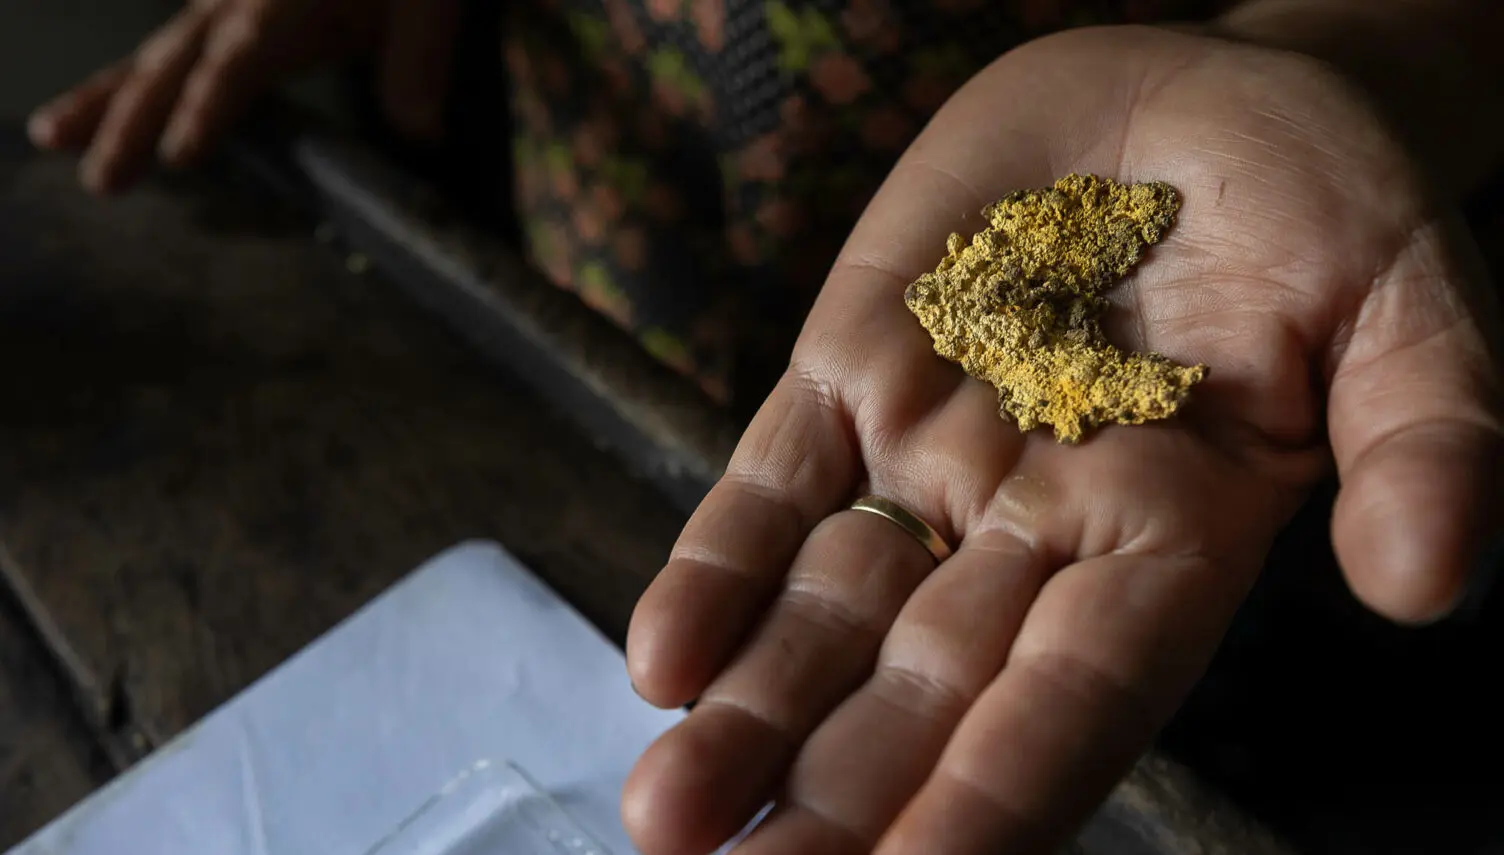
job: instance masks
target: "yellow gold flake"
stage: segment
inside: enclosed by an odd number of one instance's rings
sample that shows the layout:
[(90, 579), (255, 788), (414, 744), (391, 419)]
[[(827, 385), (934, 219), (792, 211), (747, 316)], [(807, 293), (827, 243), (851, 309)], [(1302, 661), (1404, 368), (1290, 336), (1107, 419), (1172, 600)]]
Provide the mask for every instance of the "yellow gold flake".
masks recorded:
[(907, 288), (904, 301), (930, 335), (938, 355), (960, 364), (966, 373), (998, 388), (1001, 414), (1026, 431), (1047, 423), (1060, 443), (1078, 443), (1087, 431), (1102, 424), (1140, 424), (1174, 415), (1188, 399), (1191, 388), (1208, 376), (1206, 365), (1182, 366), (1159, 354), (1124, 352), (1107, 341), (1099, 322), (1109, 305), (1104, 295), (1141, 260), (1145, 249), (1161, 240), (1179, 213), (1180, 195), (1169, 184), (1154, 182), (1125, 185), (1093, 176), (1070, 174), (1044, 190), (1015, 192), (982, 211), (989, 224), (968, 243), (957, 233), (949, 236), (946, 256), (933, 273), (925, 274)]

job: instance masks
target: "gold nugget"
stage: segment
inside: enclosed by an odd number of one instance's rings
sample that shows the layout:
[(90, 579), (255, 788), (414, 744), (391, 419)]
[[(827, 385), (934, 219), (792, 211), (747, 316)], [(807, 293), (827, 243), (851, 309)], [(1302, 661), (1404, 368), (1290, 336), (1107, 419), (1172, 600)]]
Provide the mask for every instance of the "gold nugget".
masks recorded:
[(1183, 367), (1156, 353), (1126, 353), (1107, 342), (1099, 323), (1109, 304), (1103, 295), (1140, 261), (1145, 248), (1160, 241), (1180, 211), (1180, 198), (1174, 187), (1158, 182), (1124, 185), (1094, 176), (1071, 174), (1044, 191), (1017, 191), (982, 211), (990, 225), (967, 242), (955, 233), (947, 241), (948, 253), (934, 273), (923, 275), (906, 289), (905, 302), (931, 336), (937, 353), (999, 389), (1001, 414), (1026, 431), (1048, 423), (1061, 443), (1078, 443), (1086, 431), (1104, 423), (1137, 424), (1173, 415), (1188, 398), (1190, 389), (1208, 375), (1206, 366)]

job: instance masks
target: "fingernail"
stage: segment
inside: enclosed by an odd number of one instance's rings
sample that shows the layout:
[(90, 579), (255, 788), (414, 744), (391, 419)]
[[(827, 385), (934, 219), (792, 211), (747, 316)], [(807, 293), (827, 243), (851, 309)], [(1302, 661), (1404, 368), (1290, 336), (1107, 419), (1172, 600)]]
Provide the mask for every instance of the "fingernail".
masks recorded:
[(159, 155), (163, 161), (172, 164), (177, 164), (183, 159), (189, 147), (189, 136), (186, 128), (178, 123), (173, 123), (164, 133), (159, 143)]
[(50, 115), (38, 112), (32, 115), (29, 119), (27, 125), (27, 132), (30, 139), (35, 145), (46, 147), (52, 145), (56, 135), (56, 123)]
[(86, 189), (95, 194), (106, 195), (113, 191), (113, 180), (101, 158), (97, 156), (86, 155), (80, 164), (79, 171), (80, 181)]
[(81, 183), (90, 190), (100, 189), (101, 181), (101, 171), (98, 164), (98, 157), (90, 152), (81, 157), (78, 167), (78, 175)]

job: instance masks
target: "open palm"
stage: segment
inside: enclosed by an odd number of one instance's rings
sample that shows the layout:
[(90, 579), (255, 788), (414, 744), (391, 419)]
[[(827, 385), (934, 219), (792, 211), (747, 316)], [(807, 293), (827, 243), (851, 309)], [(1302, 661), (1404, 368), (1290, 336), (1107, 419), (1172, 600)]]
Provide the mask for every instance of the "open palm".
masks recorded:
[[(646, 854), (706, 853), (732, 835), (769, 799), (778, 807), (743, 846), (749, 853), (982, 853), (1047, 851), (1084, 817), (1153, 736), (1206, 664), (1283, 521), (1333, 460), (1344, 482), (1333, 525), (1339, 556), (1358, 596), (1395, 619), (1427, 619), (1449, 608), (1476, 551), (1501, 440), (1480, 290), (1466, 279), (1446, 221), (1392, 137), (1333, 74), (1298, 57), (1186, 33), (1115, 27), (1059, 34), (1006, 55), (958, 93), (903, 158), (854, 231), (812, 313), (785, 376), (750, 427), (728, 471), (686, 528), (669, 564), (642, 600), (628, 639), (629, 667), (642, 695), (665, 707), (699, 700), (693, 712), (645, 753), (628, 784), (623, 815)], [(975, 233), (985, 203), (1072, 172), (1173, 183), (1185, 199), (1178, 224), (1116, 295), (1121, 317), (1108, 330), (1118, 343), (1212, 368), (1183, 417), (1146, 426), (1106, 428), (1078, 447), (1057, 446), (1047, 428), (1024, 435), (998, 417), (996, 392), (935, 355), (929, 338), (901, 301), (905, 285), (938, 261), (948, 232)], [(924, 517), (958, 550), (940, 566), (896, 525), (843, 508), (864, 492), (891, 498)]]

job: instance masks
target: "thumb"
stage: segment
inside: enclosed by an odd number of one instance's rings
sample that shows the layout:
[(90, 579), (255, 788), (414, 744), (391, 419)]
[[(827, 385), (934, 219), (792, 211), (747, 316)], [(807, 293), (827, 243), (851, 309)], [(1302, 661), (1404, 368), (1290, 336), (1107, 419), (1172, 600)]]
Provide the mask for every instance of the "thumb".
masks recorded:
[(1500, 376), (1488, 333), (1497, 313), (1476, 248), (1455, 225), (1434, 220), (1413, 233), (1390, 266), (1377, 277), (1356, 317), (1351, 338), (1332, 370), (1327, 423), (1341, 481), (1333, 522), (1333, 539), (1339, 561), (1356, 596), (1377, 612), (1398, 621), (1421, 622), (1443, 617), (1456, 603), (1472, 571), (1497, 534), (1493, 507), (1504, 487), (1504, 426), (1499, 407)]

